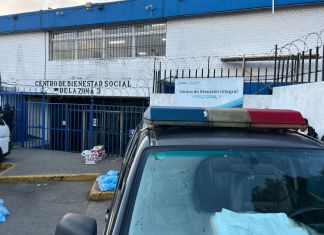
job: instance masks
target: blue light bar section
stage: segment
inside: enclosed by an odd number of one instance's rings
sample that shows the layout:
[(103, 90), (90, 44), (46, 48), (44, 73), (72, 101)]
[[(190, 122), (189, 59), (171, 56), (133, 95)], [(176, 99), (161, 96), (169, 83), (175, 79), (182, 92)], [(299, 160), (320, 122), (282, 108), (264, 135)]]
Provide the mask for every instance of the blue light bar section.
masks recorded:
[(208, 117), (209, 116), (205, 115), (205, 110), (202, 108), (197, 108), (169, 107), (161, 107), (151, 106), (145, 111), (144, 115), (144, 119), (149, 120), (153, 122), (164, 121), (175, 121), (196, 122), (206, 122), (208, 121)]
[[(209, 14), (213, 14), (236, 11), (241, 11), (254, 9), (271, 8), (272, 4), (272, 0), (125, 0), (127, 1), (111, 2), (99, 4), (93, 4), (92, 9), (87, 9), (83, 6), (48, 10), (3, 16), (0, 16), (0, 33), (7, 33), (27, 31), (37, 31), (59, 29), (81, 27), (92, 25), (105, 24), (116, 24), (137, 21), (142, 21), (165, 20), (172, 18)], [(275, 0), (275, 7), (324, 3), (324, 0)]]

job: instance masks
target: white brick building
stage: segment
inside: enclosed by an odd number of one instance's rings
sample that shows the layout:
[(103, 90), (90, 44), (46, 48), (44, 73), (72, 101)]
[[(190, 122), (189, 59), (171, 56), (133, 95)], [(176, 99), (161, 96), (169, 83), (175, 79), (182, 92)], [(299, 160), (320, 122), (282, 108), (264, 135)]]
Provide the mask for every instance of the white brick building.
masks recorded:
[[(275, 45), (282, 46), (299, 38), (304, 40), (295, 42), (290, 51), (281, 51), (280, 54), (295, 53), (305, 49), (305, 43), (309, 47), (322, 46), (321, 35), (324, 29), (324, 0), (283, 0), (275, 4), (273, 15), (271, 1), (257, 1), (243, 0), (239, 1), (189, 0), (135, 0), (101, 4), (94, 4), (89, 8), (83, 6), (4, 16), (0, 16), (0, 58), (1, 90), (13, 89), (17, 92), (24, 92), (24, 99), (28, 104), (26, 110), (19, 111), (16, 116), (20, 117), (21, 128), (16, 128), (14, 137), (24, 146), (26, 141), (38, 143), (31, 146), (49, 146), (48, 149), (79, 151), (89, 145), (105, 143), (113, 154), (121, 155), (129, 133), (139, 121), (121, 108), (115, 109), (110, 107), (104, 110), (100, 105), (124, 105), (147, 106), (153, 89), (154, 68), (171, 69), (231, 68), (242, 69), (242, 60), (232, 63), (222, 62), (221, 58), (233, 56), (273, 54)], [(249, 67), (269, 66), (273, 69), (272, 61), (261, 61), (247, 62)], [(99, 105), (95, 107), (82, 106), (87, 104)], [(312, 31), (319, 34), (307, 37)], [(108, 118), (115, 125), (107, 124)], [(113, 150), (110, 146), (118, 147), (118, 151)], [(72, 143), (82, 143), (78, 147)], [(48, 102), (44, 107), (44, 101)]]
[[(142, 7), (142, 11), (136, 15), (140, 19), (145, 12), (145, 4), (141, 1), (136, 1), (132, 3), (104, 4), (102, 10), (92, 9), (91, 15), (94, 19), (87, 19), (87, 24), (74, 25), (66, 19), (72, 16), (78, 16), (79, 10), (84, 14), (88, 14), (84, 7), (53, 10), (43, 13), (28, 13), (24, 15), (7, 16), (0, 17), (0, 23), (10, 25), (0, 27), (0, 72), (3, 85), (10, 84), (16, 84), (18, 91), (40, 91), (44, 89), (49, 93), (67, 95), (89, 95), (90, 86), (75, 86), (79, 90), (63, 89), (69, 87), (63, 83), (57, 83), (50, 85), (49, 81), (120, 81), (128, 83), (127, 87), (94, 85), (98, 89), (93, 95), (115, 97), (148, 97), (152, 87), (154, 60), (154, 54), (158, 60), (163, 62), (166, 68), (188, 67), (199, 68), (206, 65), (208, 56), (213, 57), (212, 66), (216, 68), (233, 66), (233, 64), (222, 63), (219, 58), (234, 55), (270, 53), (274, 48), (275, 44), (282, 45), (313, 32), (321, 32), (324, 28), (324, 6), (320, 3), (294, 6), (294, 1), (285, 1), (288, 6), (276, 6), (274, 15), (270, 8), (259, 8), (258, 4), (247, 7), (238, 7), (234, 11), (206, 12), (196, 13), (191, 9), (194, 5), (186, 5), (187, 14), (178, 13), (172, 17), (146, 16), (140, 20), (135, 19), (126, 21), (120, 16), (115, 19), (108, 19), (105, 24), (94, 24), (90, 21), (95, 21), (95, 14), (100, 14), (120, 6), (128, 12), (132, 6)], [(34, 29), (39, 22), (33, 20), (35, 14), (53, 21), (51, 26)], [(114, 35), (110, 38), (109, 30), (117, 29), (127, 32)], [(133, 31), (139, 30), (141, 36), (136, 36)], [(55, 22), (55, 18), (63, 19), (62, 23)], [(19, 24), (24, 25), (24, 29), (18, 30)], [(214, 7), (214, 3), (208, 1), (207, 5)], [(310, 37), (308, 44), (314, 43)], [(82, 32), (84, 40), (79, 39)], [(19, 22), (28, 20), (33, 23)], [(151, 34), (151, 36), (145, 38), (145, 34)], [(109, 50), (116, 51), (109, 55)], [(53, 14), (52, 18), (45, 14)], [(165, 11), (172, 11), (166, 7)], [(84, 49), (80, 49), (82, 42)], [(80, 19), (86, 16), (82, 15)]]

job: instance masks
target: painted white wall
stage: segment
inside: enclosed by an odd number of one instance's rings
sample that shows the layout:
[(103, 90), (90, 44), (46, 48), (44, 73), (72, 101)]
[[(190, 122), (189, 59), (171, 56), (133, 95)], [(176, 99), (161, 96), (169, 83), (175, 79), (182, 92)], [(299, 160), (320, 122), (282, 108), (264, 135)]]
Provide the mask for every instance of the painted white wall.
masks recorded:
[[(251, 54), (262, 54), (274, 49), (275, 44), (283, 45), (307, 34), (323, 30), (324, 12), (324, 5), (318, 5), (316, 6), (293, 7), (287, 8), (278, 8), (273, 16), (270, 9), (266, 10), (229, 13), (199, 17), (194, 17), (169, 20), (167, 26), (167, 57), (193, 57), (217, 55), (221, 56)], [(316, 41), (312, 41), (310, 37), (309, 42), (316, 46)]]
[(150, 105), (153, 106), (173, 106), (175, 105), (174, 94), (151, 94), (150, 97)]
[[(15, 83), (19, 83), (19, 81), (23, 79), (32, 80), (43, 79), (44, 74), (45, 62), (45, 33), (39, 32), (34, 32), (32, 33), (10, 34), (0, 36), (0, 70), (2, 82)], [(26, 84), (20, 83), (24, 86)]]
[(324, 97), (324, 82), (317, 82), (319, 83), (304, 84), (292, 86), (284, 87), (279, 87), (274, 89), (272, 104), (272, 108), (281, 108), (294, 109), (301, 112), (309, 121), (309, 124), (315, 128), (320, 137), (324, 134)]
[(272, 98), (274, 98), (270, 95), (244, 95), (243, 103), (243, 107), (246, 108), (260, 108), (262, 109), (267, 108), (271, 108), (272, 106)]

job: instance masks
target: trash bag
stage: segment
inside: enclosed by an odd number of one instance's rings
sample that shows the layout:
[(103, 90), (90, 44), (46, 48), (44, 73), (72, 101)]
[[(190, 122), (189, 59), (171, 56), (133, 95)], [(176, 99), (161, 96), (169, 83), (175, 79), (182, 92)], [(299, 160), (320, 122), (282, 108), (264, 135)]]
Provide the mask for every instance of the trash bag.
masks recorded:
[(111, 170), (112, 171), (107, 172), (107, 174), (105, 175), (99, 176), (96, 180), (100, 190), (104, 192), (109, 191), (115, 191), (117, 184), (119, 172)]
[(10, 213), (4, 205), (4, 200), (2, 199), (0, 199), (0, 223), (4, 222), (6, 221), (6, 217), (4, 217), (10, 215)]
[(6, 220), (5, 216), (0, 214), (0, 223), (7, 221)]
[(5, 206), (0, 206), (0, 215), (2, 215), (6, 216), (10, 215), (10, 213)]

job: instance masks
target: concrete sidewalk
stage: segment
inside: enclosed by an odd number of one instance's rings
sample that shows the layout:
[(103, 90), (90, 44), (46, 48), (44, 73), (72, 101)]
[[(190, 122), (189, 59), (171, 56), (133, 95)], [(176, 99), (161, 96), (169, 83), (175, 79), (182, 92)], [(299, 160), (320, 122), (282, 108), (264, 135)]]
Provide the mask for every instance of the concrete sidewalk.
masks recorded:
[(16, 149), (13, 149), (10, 155), (5, 159), (4, 163), (15, 163), (16, 166), (3, 174), (3, 176), (19, 176), (30, 175), (65, 174), (74, 174), (95, 173), (99, 173), (104, 174), (108, 171), (112, 169), (119, 170), (123, 159), (121, 158), (106, 158), (94, 165), (85, 165), (81, 156), (77, 153), (71, 153), (54, 151), (34, 149), (25, 149), (20, 148)]

